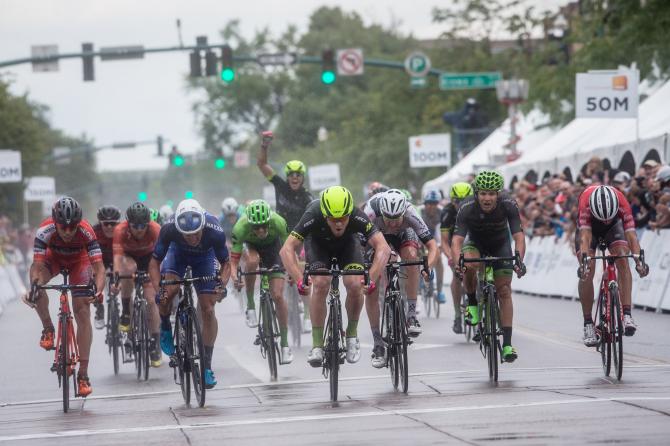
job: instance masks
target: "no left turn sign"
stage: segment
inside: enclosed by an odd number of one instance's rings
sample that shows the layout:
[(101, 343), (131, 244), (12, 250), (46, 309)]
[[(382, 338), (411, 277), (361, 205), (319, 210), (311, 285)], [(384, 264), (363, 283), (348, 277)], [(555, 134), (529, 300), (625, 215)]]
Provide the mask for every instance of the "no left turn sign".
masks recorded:
[(337, 73), (341, 76), (349, 76), (364, 75), (364, 64), (363, 49), (351, 48), (349, 49), (345, 49), (337, 50), (336, 56), (337, 62)]

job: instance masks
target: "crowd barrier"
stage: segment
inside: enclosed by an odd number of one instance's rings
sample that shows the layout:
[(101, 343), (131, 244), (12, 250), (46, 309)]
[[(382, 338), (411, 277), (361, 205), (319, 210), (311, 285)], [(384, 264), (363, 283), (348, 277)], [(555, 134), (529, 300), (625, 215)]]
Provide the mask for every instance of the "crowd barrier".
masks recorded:
[[(578, 283), (577, 274), (578, 262), (572, 251), (572, 242), (564, 239), (557, 240), (553, 237), (536, 237), (527, 241), (527, 246), (525, 262), (529, 273), (520, 280), (513, 280), (513, 291), (537, 295), (578, 299), (577, 287)], [(670, 240), (670, 229), (657, 232), (648, 230), (643, 232), (640, 241), (650, 268), (650, 275), (641, 280), (634, 270), (632, 260), (631, 265), (633, 280), (633, 305), (655, 310), (670, 310)], [(601, 262), (597, 262), (596, 278), (600, 278), (602, 273)]]
[(5, 306), (13, 300), (18, 298), (27, 291), (26, 290), (18, 271), (16, 265), (9, 264), (0, 266), (0, 315), (1, 315)]

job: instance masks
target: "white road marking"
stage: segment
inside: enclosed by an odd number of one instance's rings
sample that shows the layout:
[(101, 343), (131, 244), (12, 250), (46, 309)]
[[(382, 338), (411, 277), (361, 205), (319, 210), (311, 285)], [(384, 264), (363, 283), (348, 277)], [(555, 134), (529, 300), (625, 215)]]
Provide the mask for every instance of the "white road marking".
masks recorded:
[(370, 417), (380, 417), (455, 412), (541, 407), (565, 405), (603, 403), (610, 402), (656, 401), (670, 401), (670, 396), (664, 397), (585, 398), (562, 400), (551, 400), (535, 402), (468, 406), (446, 407), (415, 409), (383, 410), (347, 413), (264, 418), (251, 420), (247, 419), (227, 421), (153, 426), (131, 427), (108, 429), (70, 430), (48, 433), (41, 433), (18, 435), (0, 436), (0, 442), (62, 438), (67, 438), (98, 435), (110, 435), (161, 431), (222, 428), (239, 426), (316, 421)]

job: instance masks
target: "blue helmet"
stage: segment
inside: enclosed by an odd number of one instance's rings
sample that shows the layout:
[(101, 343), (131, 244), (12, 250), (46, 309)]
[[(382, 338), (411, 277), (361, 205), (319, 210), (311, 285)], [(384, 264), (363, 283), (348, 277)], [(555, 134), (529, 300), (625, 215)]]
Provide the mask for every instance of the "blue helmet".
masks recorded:
[(202, 230), (205, 224), (205, 211), (195, 199), (186, 199), (180, 203), (175, 214), (175, 221), (177, 229), (183, 234), (188, 235), (197, 233)]
[(439, 192), (438, 192), (434, 190), (429, 190), (424, 196), (423, 203), (426, 204), (437, 204), (439, 203), (441, 198)]

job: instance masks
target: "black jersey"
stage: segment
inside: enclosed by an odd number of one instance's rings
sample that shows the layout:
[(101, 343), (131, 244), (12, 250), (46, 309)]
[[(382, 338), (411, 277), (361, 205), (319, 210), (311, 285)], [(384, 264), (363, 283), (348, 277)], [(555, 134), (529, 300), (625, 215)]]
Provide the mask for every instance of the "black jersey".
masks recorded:
[(367, 216), (364, 212), (357, 208), (354, 208), (345, 231), (341, 237), (336, 237), (330, 229), (321, 211), (319, 200), (314, 200), (308, 206), (299, 222), (292, 230), (291, 235), (301, 240), (310, 236), (313, 241), (324, 244), (338, 244), (341, 239), (350, 236), (361, 234), (367, 239), (379, 230)]
[(283, 179), (276, 174), (268, 179), (274, 185), (276, 201), (276, 212), (286, 220), (289, 230), (292, 230), (301, 218), (308, 204), (313, 200), (313, 196), (303, 187), (296, 191), (292, 190), (287, 181)]
[(486, 213), (481, 209), (477, 200), (471, 197), (463, 201), (458, 211), (454, 228), (454, 234), (464, 237), (469, 236), (472, 241), (484, 247), (494, 249), (502, 244), (509, 243), (509, 233), (515, 234), (522, 231), (519, 210), (515, 200), (505, 193), (499, 193), (497, 207), (492, 212)]

